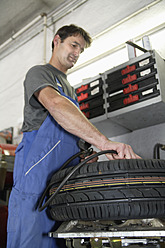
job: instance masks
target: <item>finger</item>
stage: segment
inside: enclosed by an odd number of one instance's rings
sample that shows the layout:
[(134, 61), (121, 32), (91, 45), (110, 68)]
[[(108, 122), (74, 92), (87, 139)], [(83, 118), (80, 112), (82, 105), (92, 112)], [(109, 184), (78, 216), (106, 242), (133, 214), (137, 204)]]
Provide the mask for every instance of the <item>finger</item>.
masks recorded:
[(134, 152), (131, 146), (130, 145), (126, 145), (124, 152), (124, 158), (127, 159), (139, 159), (140, 157), (136, 154)]
[(114, 159), (124, 159), (125, 157), (124, 158), (124, 153), (123, 149), (118, 151), (117, 149), (117, 154), (113, 153), (115, 154), (112, 155)]
[(140, 157), (140, 156), (136, 154), (136, 159), (142, 159), (142, 157)]
[(115, 158), (114, 159), (113, 154), (109, 154), (111, 153), (107, 154), (106, 153), (106, 157), (110, 160), (114, 160)]
[(97, 162), (98, 158), (99, 157), (96, 157), (92, 159), (87, 162), (88, 163), (92, 163)]
[[(95, 157), (87, 162), (88, 163), (92, 163), (97, 162), (98, 158), (98, 156)], [(94, 155), (95, 153), (96, 155), (96, 151), (92, 151), (94, 152), (90, 155), (85, 157), (84, 158), (82, 161), (85, 159), (90, 158), (90, 156)]]
[(114, 159), (133, 159), (137, 158), (136, 154), (134, 153), (130, 145), (124, 144), (122, 144), (124, 145), (120, 147), (119, 151), (116, 152), (118, 152), (117, 156), (116, 154), (113, 155)]
[(125, 154), (125, 159), (141, 159), (141, 157), (135, 153), (134, 152), (131, 146), (127, 145), (127, 146)]
[(124, 158), (125, 159), (131, 159), (135, 158), (133, 151), (132, 151), (128, 149), (125, 151)]

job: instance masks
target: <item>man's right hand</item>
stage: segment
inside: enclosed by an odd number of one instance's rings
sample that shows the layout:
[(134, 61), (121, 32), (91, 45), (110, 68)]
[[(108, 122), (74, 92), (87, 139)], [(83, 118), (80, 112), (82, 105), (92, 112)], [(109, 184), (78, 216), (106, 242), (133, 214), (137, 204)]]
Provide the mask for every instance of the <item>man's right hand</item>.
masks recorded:
[(101, 150), (114, 150), (118, 153), (116, 154), (114, 153), (110, 154), (106, 154), (106, 155), (109, 160), (120, 159), (141, 159), (141, 157), (135, 153), (134, 152), (131, 146), (123, 143), (110, 141), (111, 140), (106, 140), (108, 141), (104, 144), (104, 148)]

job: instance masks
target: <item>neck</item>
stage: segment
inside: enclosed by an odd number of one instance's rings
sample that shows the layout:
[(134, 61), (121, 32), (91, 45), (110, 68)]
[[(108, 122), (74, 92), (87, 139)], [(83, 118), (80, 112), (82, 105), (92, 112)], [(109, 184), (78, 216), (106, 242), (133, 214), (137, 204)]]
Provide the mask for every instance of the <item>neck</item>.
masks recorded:
[(65, 75), (67, 72), (67, 70), (61, 65), (56, 61), (54, 61), (54, 60), (51, 56), (51, 60), (50, 58), (49, 64), (50, 64), (56, 68), (60, 71), (64, 73)]

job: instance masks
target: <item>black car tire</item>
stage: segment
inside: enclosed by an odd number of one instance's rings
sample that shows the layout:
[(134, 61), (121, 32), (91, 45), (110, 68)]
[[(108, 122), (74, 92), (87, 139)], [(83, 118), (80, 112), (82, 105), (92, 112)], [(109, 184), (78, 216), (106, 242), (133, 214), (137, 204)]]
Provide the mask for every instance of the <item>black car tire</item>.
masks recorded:
[[(147, 218), (165, 218), (165, 160), (146, 160), (140, 159), (136, 160), (132, 159), (130, 160), (123, 160), (105, 161), (86, 164), (77, 170), (69, 179), (50, 203), (48, 209), (52, 219), (59, 221), (82, 220), (121, 220)], [(54, 174), (51, 180), (52, 185), (49, 191), (49, 197), (53, 194), (60, 183), (71, 171), (72, 167), (61, 170)]]

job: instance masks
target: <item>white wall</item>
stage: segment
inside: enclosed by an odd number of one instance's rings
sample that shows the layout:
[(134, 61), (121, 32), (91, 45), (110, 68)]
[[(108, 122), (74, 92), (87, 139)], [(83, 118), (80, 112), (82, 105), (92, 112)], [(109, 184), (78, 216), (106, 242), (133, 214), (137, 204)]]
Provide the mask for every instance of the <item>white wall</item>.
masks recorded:
[[(9, 55), (0, 61), (0, 73), (1, 77), (0, 82), (1, 80), (0, 95), (0, 113), (1, 117), (0, 126), (0, 130), (13, 126), (14, 127), (18, 125), (23, 119), (24, 94), (23, 83), (26, 73), (31, 67), (37, 64), (43, 64), (43, 43), (44, 41), (43, 32), (37, 36), (32, 39), (28, 42), (14, 51)], [(52, 38), (52, 32), (48, 30), (48, 39), (51, 35)], [(50, 44), (47, 50), (51, 51)], [(51, 52), (47, 56), (51, 57), (50, 56)], [(47, 57), (47, 62), (49, 58)]]
[[(131, 145), (134, 151), (142, 157), (142, 158), (147, 159), (151, 159), (153, 158), (153, 154), (154, 146), (158, 143), (165, 145), (165, 123), (161, 123), (163, 124), (156, 125), (149, 127), (133, 131), (128, 133), (113, 137), (110, 138), (110, 140), (118, 142), (120, 142)], [(111, 135), (111, 130), (106, 126), (103, 131), (106, 136), (110, 137)], [(160, 151), (160, 157), (161, 159), (165, 159), (165, 151), (161, 150)], [(105, 156), (101, 156), (101, 160), (107, 160)]]
[[(129, 18), (122, 23), (109, 30), (99, 36), (99, 34), (94, 40), (91, 48), (89, 48), (83, 53), (78, 62), (73, 69), (73, 73), (69, 74), (68, 78), (73, 86), (74, 85), (81, 82), (83, 78), (92, 77), (124, 62), (128, 60), (128, 55), (125, 42), (132, 38), (138, 45), (142, 46), (141, 38), (146, 34), (148, 35), (151, 43), (152, 49), (154, 49), (165, 59), (165, 45), (164, 41), (165, 33), (165, 1), (161, 1), (161, 2), (154, 6), (146, 10), (145, 10), (134, 16)], [(81, 69), (81, 64), (88, 63), (88, 60), (90, 64), (82, 68)], [(72, 22), (73, 18), (71, 14), (70, 18), (66, 17), (68, 21)], [(142, 54), (141, 50), (136, 50), (137, 54), (138, 55)], [(156, 31), (158, 27), (163, 27), (158, 31), (153, 32), (154, 28)], [(99, 60), (95, 62), (97, 56)], [(74, 72), (75, 68), (79, 69)], [(104, 57), (100, 56), (104, 53)]]
[[(155, 144), (160, 143), (165, 145), (165, 123), (157, 125), (142, 129), (137, 130), (127, 134), (111, 138), (114, 141), (119, 141), (128, 144), (130, 144), (132, 147), (142, 158), (149, 159), (153, 158), (153, 151)], [(165, 151), (160, 150), (160, 157), (161, 159), (165, 159)]]
[[(100, 36), (99, 35), (93, 40), (93, 45), (84, 52), (75, 68), (68, 73), (68, 78), (71, 84), (74, 85), (81, 83), (84, 78), (92, 77), (124, 62), (128, 60), (128, 56), (125, 41), (131, 39), (135, 39), (135, 42), (141, 45), (141, 41), (138, 39), (148, 32), (152, 47), (152, 48), (157, 50), (161, 56), (165, 57), (165, 48), (164, 44), (165, 30), (163, 24), (165, 20), (165, 0), (164, 0), (151, 7), (130, 18), (119, 25), (114, 26), (112, 29), (108, 30), (108, 23), (104, 20), (104, 25), (107, 24), (107, 31)], [(0, 130), (13, 126), (16, 127), (22, 122), (23, 116), (23, 107), (24, 103), (23, 96), (23, 81), (26, 73), (29, 68), (34, 65), (43, 63), (43, 31), (22, 46), (0, 61), (0, 86), (0, 114), (1, 118), (0, 125)], [(139, 130), (118, 136), (115, 138), (107, 126), (104, 131), (111, 139), (131, 144), (138, 154), (144, 157), (151, 158), (153, 149), (155, 143), (165, 143), (165, 135), (164, 133), (165, 123), (155, 126)], [(83, 21), (83, 25), (87, 30), (90, 29), (90, 25), (88, 17), (85, 24), (85, 15), (83, 20), (80, 17), (84, 12), (86, 10), (78, 8), (74, 11), (60, 20), (56, 22), (55, 27), (56, 31), (61, 26), (67, 23), (67, 24), (74, 23), (81, 26), (82, 21)], [(50, 27), (47, 31), (47, 63), (51, 55), (51, 41), (53, 37), (54, 27)], [(162, 28), (158, 31), (152, 33), (152, 29), (162, 25)], [(96, 5), (99, 0), (91, 0), (88, 7), (90, 7), (93, 1)], [(78, 13), (81, 9), (81, 13), (78, 19)], [(97, 31), (97, 26), (96, 29), (94, 35), (98, 34)], [(93, 19), (91, 22), (100, 22)], [(114, 17), (110, 14), (109, 19)]]

